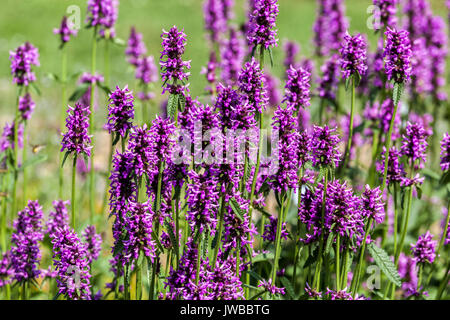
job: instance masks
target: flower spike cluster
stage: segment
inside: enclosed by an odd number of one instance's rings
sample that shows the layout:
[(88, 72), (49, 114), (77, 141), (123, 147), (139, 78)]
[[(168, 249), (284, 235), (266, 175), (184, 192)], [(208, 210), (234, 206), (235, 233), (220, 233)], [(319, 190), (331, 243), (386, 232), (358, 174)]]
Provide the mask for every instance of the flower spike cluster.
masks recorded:
[(90, 111), (88, 106), (84, 106), (80, 103), (76, 103), (74, 107), (69, 106), (68, 112), (68, 116), (66, 119), (66, 123), (67, 133), (64, 134), (61, 144), (62, 145), (61, 152), (65, 150), (70, 153), (74, 153), (76, 156), (82, 154), (90, 157), (90, 151), (93, 146), (90, 146), (91, 140), (90, 136), (88, 135), (89, 119), (88, 115), (92, 112)]

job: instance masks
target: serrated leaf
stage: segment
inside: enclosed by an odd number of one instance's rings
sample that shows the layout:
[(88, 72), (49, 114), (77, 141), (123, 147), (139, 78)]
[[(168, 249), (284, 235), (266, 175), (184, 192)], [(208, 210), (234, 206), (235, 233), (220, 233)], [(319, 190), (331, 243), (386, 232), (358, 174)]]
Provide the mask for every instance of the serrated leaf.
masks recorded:
[[(324, 253), (325, 253), (325, 255), (329, 253), (331, 246), (333, 242), (334, 238), (332, 235), (329, 235), (327, 239), (327, 240)], [(334, 228), (334, 224), (333, 224), (330, 229), (332, 230)]]
[(235, 198), (231, 198), (233, 199), (230, 199), (229, 204), (233, 211), (240, 220), (242, 221), (244, 220), (243, 216), (245, 212), (246, 211), (242, 210), (239, 204)]
[(69, 101), (73, 102), (78, 100), (86, 93), (90, 86), (90, 83), (83, 83), (78, 86), (69, 98)]
[(68, 156), (69, 156), (70, 152), (66, 151), (66, 152), (63, 159), (61, 166), (62, 167), (63, 167), (66, 161)]
[(214, 237), (211, 242), (211, 248), (212, 250), (215, 249), (215, 248), (217, 244), (218, 236), (218, 232), (216, 232)]
[(441, 177), (440, 176), (438, 173), (428, 168), (423, 168), (422, 171), (423, 174), (428, 177), (435, 180), (440, 180)]
[(176, 252), (180, 251), (179, 250), (178, 247), (178, 243), (177, 238), (173, 229), (172, 225), (166, 220), (165, 223), (168, 233), (170, 240), (175, 251)]
[(260, 275), (252, 270), (247, 270), (246, 273), (247, 273), (256, 280), (259, 281), (265, 280), (260, 276)]
[(178, 107), (178, 99), (179, 95), (177, 94), (171, 94), (168, 99), (167, 108), (167, 113), (170, 118), (174, 118)]
[(303, 268), (306, 268), (313, 264), (317, 259), (318, 257), (318, 248), (316, 248), (308, 257), (303, 266)]
[(398, 105), (399, 101), (400, 102), (403, 91), (403, 87), (404, 87), (403, 83), (396, 83), (394, 84), (393, 95), (393, 99), (394, 105)]
[(184, 111), (186, 103), (186, 97), (182, 94), (180, 94), (179, 97), (179, 109), (180, 111)]
[(291, 299), (296, 299), (296, 296), (294, 290), (290, 281), (285, 277), (281, 277), (280, 280), (282, 284), (285, 288), (287, 293)]
[(258, 254), (258, 255), (252, 258), (253, 262), (254, 263), (269, 260), (273, 260), (274, 258), (274, 254), (272, 253), (261, 253), (263, 254)]
[(440, 180), (440, 184), (442, 185), (446, 185), (449, 184), (450, 180), (450, 170), (447, 170), (442, 176)]
[(151, 234), (153, 240), (154, 240), (157, 246), (161, 253), (164, 252), (164, 249), (160, 242), (159, 238), (158, 237), (153, 230)]
[(351, 77), (346, 78), (345, 83), (345, 90), (348, 91), (349, 87), (353, 77), (353, 75), (349, 76)]
[(368, 248), (369, 252), (377, 265), (390, 281), (398, 287), (400, 287), (402, 282), (401, 283), (401, 278), (394, 264), (391, 260), (387, 253), (381, 248), (377, 247), (374, 243), (369, 243)]

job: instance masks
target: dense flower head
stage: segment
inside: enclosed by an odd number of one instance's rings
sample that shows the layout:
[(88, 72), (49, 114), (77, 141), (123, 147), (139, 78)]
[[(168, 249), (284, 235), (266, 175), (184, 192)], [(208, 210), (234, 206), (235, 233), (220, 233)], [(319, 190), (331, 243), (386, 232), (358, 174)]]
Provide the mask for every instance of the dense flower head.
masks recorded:
[(283, 49), (285, 53), (285, 58), (283, 62), (283, 64), (286, 70), (288, 70), (291, 66), (291, 65), (295, 67), (297, 63), (297, 54), (298, 54), (300, 50), (300, 46), (294, 41), (286, 41), (283, 45)]
[(221, 62), (220, 62), (222, 71), (221, 76), (222, 80), (228, 85), (233, 85), (237, 84), (239, 72), (241, 68), (245, 53), (244, 50), (244, 41), (241, 32), (237, 30), (232, 25), (229, 29), (229, 36), (221, 42)]
[(340, 140), (339, 136), (335, 133), (337, 128), (330, 128), (326, 125), (323, 127), (315, 126), (314, 124), (312, 137), (311, 141), (311, 145), (312, 161), (314, 166), (324, 166), (331, 165), (333, 162), (337, 166), (340, 160), (341, 154), (338, 147)]
[(20, 97), (19, 100), (19, 107), (18, 105), (19, 110), (22, 120), (29, 120), (33, 111), (35, 107), (35, 104), (31, 97), (32, 96), (28, 93), (24, 94), (26, 95)]
[(140, 177), (146, 174), (150, 176), (154, 175), (155, 165), (157, 163), (157, 159), (153, 148), (154, 144), (149, 130), (145, 124), (141, 127), (133, 127), (130, 132), (130, 136), (128, 145), (128, 149), (131, 153), (131, 157), (133, 157), (133, 168), (135, 171), (136, 176)]
[(186, 35), (183, 31), (179, 31), (177, 27), (173, 26), (168, 32), (163, 30), (161, 37), (162, 39), (162, 49), (160, 59), (160, 64), (162, 72), (161, 75), (162, 79), (165, 84), (163, 89), (163, 93), (167, 90), (171, 93), (179, 93), (188, 88), (174, 83), (178, 81), (182, 82), (186, 79), (187, 80), (190, 74), (189, 72), (185, 72), (185, 68), (190, 70), (190, 61), (183, 61), (182, 56), (185, 51)]
[(412, 123), (408, 122), (406, 127), (406, 131), (403, 137), (403, 142), (401, 148), (401, 153), (410, 159), (411, 163), (415, 163), (418, 159), (420, 163), (416, 165), (421, 169), (426, 161), (426, 149), (428, 144), (425, 140), (429, 137), (423, 126), (419, 123)]
[(42, 220), (43, 218), (42, 208), (37, 201), (33, 201), (29, 200), (26, 208), (18, 213), (18, 217), (13, 224), (14, 230), (11, 239), (12, 244), (11, 251), (11, 262), (14, 272), (14, 278), (19, 282), (26, 281), (38, 277), (41, 271), (38, 269), (40, 263), (41, 257), (39, 242), (43, 240)]
[(264, 81), (263, 73), (258, 62), (252, 57), (251, 61), (246, 63), (240, 73), (238, 79), (238, 83), (239, 89), (242, 93), (246, 95), (248, 103), (253, 108), (255, 113), (257, 112), (261, 113), (266, 107), (268, 98), (267, 97), (267, 93)]
[(313, 27), (314, 35), (313, 42), (315, 46), (315, 54), (321, 57), (327, 55), (330, 49), (328, 46), (328, 27), (329, 29), (328, 22), (328, 16), (330, 8), (329, 4), (329, 0), (319, 0), (318, 3), (317, 18), (314, 23)]
[(338, 50), (344, 38), (349, 25), (348, 19), (345, 15), (345, 4), (343, 0), (329, 0), (329, 10), (327, 20), (327, 27), (326, 25), (328, 36), (328, 45), (331, 50)]
[(340, 50), (341, 58), (340, 60), (343, 77), (346, 79), (353, 75), (359, 74), (361, 76), (365, 75), (368, 67), (367, 64), (367, 46), (366, 41), (361, 34), (357, 34), (353, 37), (347, 33), (344, 37), (344, 42), (343, 42)]
[(105, 37), (108, 31), (111, 38), (115, 37), (115, 31), (114, 27), (118, 16), (118, 10), (119, 0), (88, 0), (87, 15), (86, 22), (89, 27), (98, 27), (100, 36)]
[(310, 80), (311, 74), (306, 70), (300, 67), (297, 69), (291, 65), (287, 72), (287, 79), (285, 87), (285, 95), (282, 102), (286, 102), (288, 107), (293, 107), (296, 111), (302, 107), (304, 108), (310, 105)]
[(278, 39), (276, 39), (277, 34), (276, 25), (276, 19), (279, 13), (277, 0), (256, 0), (254, 3), (254, 9), (251, 13), (247, 33), (247, 39), (250, 44), (254, 46), (260, 45), (267, 49), (271, 47), (277, 46)]
[[(387, 174), (386, 182), (387, 186), (390, 182), (401, 182), (406, 175), (403, 163), (400, 163), (400, 159), (401, 153), (394, 145), (390, 149), (389, 154)], [(381, 155), (381, 160), (376, 163), (376, 168), (378, 172), (379, 172), (382, 176), (384, 172), (386, 148), (384, 146)]]
[(448, 132), (444, 133), (443, 138), (441, 142), (440, 162), (440, 166), (443, 171), (448, 171), (450, 168), (450, 136)]
[(436, 244), (437, 246), (437, 241), (432, 240), (433, 236), (428, 230), (426, 233), (420, 236), (416, 244), (411, 244), (411, 250), (414, 257), (415, 262), (419, 264), (420, 263), (424, 264), (427, 263), (432, 264), (436, 256), (435, 252)]
[(63, 135), (61, 152), (65, 150), (70, 153), (75, 153), (76, 155), (85, 154), (86, 156), (90, 156), (90, 150), (93, 146), (90, 146), (91, 141), (91, 137), (88, 135), (89, 119), (90, 110), (88, 106), (84, 106), (80, 103), (76, 103), (74, 107), (69, 106), (67, 111), (68, 115), (66, 119), (66, 124), (67, 132)]
[(448, 53), (446, 28), (446, 24), (442, 17), (438, 16), (430, 16), (428, 19), (427, 38), (428, 50), (428, 54), (430, 58), (430, 73), (431, 77), (430, 86), (430, 92), (435, 101), (445, 101), (447, 98), (447, 94), (445, 90), (446, 80), (446, 64)]
[(203, 8), (204, 12), (205, 28), (209, 33), (210, 40), (213, 42), (218, 42), (221, 32), (223, 32), (226, 27), (226, 22), (224, 14), (224, 4), (222, 0), (205, 0)]
[(57, 229), (57, 232), (51, 234), (53, 249), (53, 263), (58, 274), (57, 280), (58, 289), (58, 293), (72, 300), (91, 300), (91, 287), (90, 280), (91, 276), (87, 249), (87, 245), (83, 243), (75, 232), (69, 226), (65, 226)]
[[(215, 51), (211, 51), (209, 58), (209, 60), (206, 67), (202, 67), (202, 69), (200, 73), (205, 75), (208, 83), (213, 86), (216, 81), (216, 69), (218, 65), (218, 64)], [(208, 88), (210, 92), (214, 88)]]
[(131, 262), (138, 259), (139, 255), (141, 252), (152, 260), (155, 258), (156, 248), (151, 235), (153, 228), (152, 224), (154, 215), (151, 208), (151, 203), (147, 202), (145, 203), (131, 203), (128, 214), (124, 218), (124, 224), (126, 232), (126, 237), (123, 241), (123, 248), (126, 261)]
[(93, 225), (88, 225), (83, 231), (82, 235), (83, 237), (84, 243), (87, 245), (86, 250), (87, 250), (88, 262), (90, 263), (93, 261), (98, 259), (101, 250), (102, 240), (101, 235), (96, 233), (96, 227)]
[(364, 217), (371, 218), (378, 224), (383, 222), (385, 214), (384, 209), (384, 203), (383, 203), (381, 191), (379, 187), (371, 188), (367, 185), (365, 185), (365, 189), (361, 196), (362, 202), (361, 212)]
[(383, 54), (385, 62), (385, 70), (388, 80), (398, 83), (404, 83), (410, 80), (412, 70), (411, 65), (412, 50), (408, 31), (405, 30), (397, 31), (388, 27), (385, 33), (386, 39), (385, 49)]
[(219, 201), (218, 184), (217, 176), (212, 175), (207, 171), (201, 174), (198, 173), (192, 170), (188, 174), (189, 180), (192, 182), (187, 185), (187, 190), (186, 195), (188, 207), (187, 220), (192, 230), (200, 229), (200, 232), (209, 231), (213, 234), (215, 232), (217, 219), (216, 215), (218, 208)]
[(149, 83), (153, 83), (157, 81), (158, 81), (158, 75), (157, 68), (154, 61), (154, 57), (152, 56), (143, 56), (137, 60), (136, 67), (135, 78), (141, 81), (142, 84), (148, 85)]
[(68, 25), (67, 16), (63, 16), (60, 26), (60, 29), (56, 28), (52, 31), (56, 34), (60, 35), (61, 43), (63, 45), (69, 41), (71, 36), (76, 36), (78, 31), (78, 30)]
[(4, 253), (3, 251), (0, 261), (0, 288), (2, 288), (7, 285), (11, 283), (14, 275), (14, 273), (13, 269), (11, 265), (11, 256), (10, 251), (5, 251)]
[(397, 11), (396, 5), (397, 7), (398, 0), (373, 0), (373, 4), (378, 7), (378, 10), (374, 10), (374, 20), (380, 23), (379, 25), (373, 26), (377, 29), (386, 29), (386, 27), (396, 27), (397, 19), (396, 15)]
[(322, 76), (319, 80), (319, 85), (318, 89), (319, 97), (331, 100), (336, 100), (336, 94), (340, 78), (339, 77), (339, 73), (340, 67), (339, 62), (339, 58), (337, 54), (333, 54), (321, 67)]
[(173, 135), (175, 131), (175, 123), (169, 118), (164, 119), (158, 116), (153, 120), (153, 121), (149, 131), (152, 142), (152, 151), (155, 155), (158, 162), (153, 165), (158, 165), (158, 163), (168, 160), (172, 154), (172, 152), (174, 141)]
[(66, 225), (69, 225), (69, 219), (67, 207), (70, 205), (70, 201), (55, 200), (52, 204), (54, 209), (49, 213), (49, 217), (47, 221), (46, 226), (47, 227), (46, 232), (50, 235), (56, 233), (58, 228), (62, 228)]
[[(0, 153), (6, 151), (4, 150), (9, 149), (9, 148), (13, 150), (15, 147), (14, 139), (15, 135), (15, 123), (17, 122), (11, 122), (10, 124), (6, 123), (0, 140)], [(18, 147), (21, 148), (23, 147), (23, 135), (24, 129), (23, 124), (19, 124), (19, 126), (17, 130), (18, 138)]]
[(20, 86), (28, 86), (32, 82), (36, 81), (36, 76), (32, 70), (32, 66), (40, 66), (38, 49), (36, 48), (28, 42), (20, 46), (14, 51), (10, 51), (11, 71), (12, 76), (13, 74), (13, 82)]
[(118, 134), (122, 137), (125, 137), (128, 131), (128, 130), (132, 128), (132, 122), (134, 118), (134, 98), (131, 91), (129, 90), (127, 84), (122, 90), (116, 85), (116, 90), (109, 95), (108, 116), (108, 120), (106, 126), (105, 126), (110, 134), (114, 132)]
[(142, 33), (137, 32), (135, 27), (134, 26), (130, 28), (130, 33), (127, 44), (127, 47), (125, 51), (125, 55), (127, 56), (127, 61), (131, 64), (137, 67), (139, 62), (140, 57), (146, 54), (147, 50), (147, 49), (144, 42), (143, 41), (143, 37)]
[(280, 85), (280, 82), (278, 78), (266, 70), (263, 76), (264, 77), (264, 81), (266, 85), (268, 101), (268, 105), (271, 107), (275, 107), (279, 105), (280, 104), (282, 99), (281, 94), (279, 89)]
[(267, 280), (260, 280), (260, 282), (258, 285), (258, 287), (262, 287), (263, 288), (272, 295), (280, 294), (283, 295), (285, 294), (285, 288), (279, 288), (272, 284), (272, 279)]
[(242, 286), (242, 282), (236, 274), (236, 266), (235, 259), (230, 256), (225, 260), (221, 258), (216, 262), (216, 266), (213, 270), (208, 272), (209, 285), (209, 289), (210, 293), (208, 298), (215, 300), (238, 300), (243, 298), (244, 292)]
[(403, 294), (405, 298), (415, 294), (417, 291), (418, 276), (417, 275), (417, 267), (415, 259), (411, 257), (406, 255), (402, 252), (399, 257), (398, 266), (398, 270), (399, 274), (402, 279), (402, 286)]
[[(273, 242), (275, 241), (277, 229), (278, 219), (270, 215), (270, 219), (269, 224), (264, 225), (264, 232), (262, 236), (263, 239), (269, 242)], [(281, 231), (281, 235), (280, 235), (282, 239), (287, 240), (288, 236), (287, 228), (286, 227), (286, 223), (283, 223)]]

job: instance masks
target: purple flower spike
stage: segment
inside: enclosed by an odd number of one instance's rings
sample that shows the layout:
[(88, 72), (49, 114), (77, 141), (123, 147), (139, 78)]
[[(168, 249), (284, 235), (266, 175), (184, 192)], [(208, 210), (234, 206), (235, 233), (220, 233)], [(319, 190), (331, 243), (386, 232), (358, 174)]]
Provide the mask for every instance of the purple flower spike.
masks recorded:
[[(272, 216), (270, 216), (270, 223), (265, 225), (264, 229), (264, 233), (262, 236), (263, 239), (269, 242), (274, 242), (276, 237), (276, 233), (277, 229), (278, 219)], [(286, 223), (283, 223), (282, 227), (281, 236), (282, 239), (287, 240), (288, 236), (288, 233), (286, 227)]]
[(279, 294), (284, 295), (285, 293), (285, 289), (283, 288), (279, 288), (272, 284), (272, 279), (267, 280), (269, 281), (263, 280), (259, 282), (261, 283), (257, 286), (260, 287), (261, 287), (268, 291), (270, 294), (274, 295)]
[(11, 265), (11, 255), (10, 251), (6, 251), (2, 253), (2, 257), (0, 260), (0, 288), (2, 288), (7, 285), (12, 283), (12, 280), (14, 276), (14, 271)]
[(259, 63), (252, 57), (251, 61), (246, 63), (241, 71), (239, 75), (238, 83), (240, 91), (247, 96), (248, 103), (253, 109), (255, 113), (260, 113), (266, 109), (267, 101), (268, 99), (263, 76), (263, 72), (261, 71)]
[(142, 33), (137, 32), (134, 26), (132, 28), (131, 26), (130, 34), (128, 40), (127, 47), (125, 51), (125, 55), (128, 57), (127, 61), (136, 67), (138, 66), (139, 58), (145, 54), (146, 54), (147, 50), (147, 49), (143, 41), (143, 37)]
[(37, 201), (31, 201), (30, 199), (26, 208), (18, 213), (18, 217), (13, 224), (14, 230), (11, 239), (12, 244), (11, 253), (11, 262), (14, 272), (14, 278), (19, 282), (37, 278), (41, 272), (38, 268), (40, 263), (41, 257), (39, 242), (43, 240), (44, 236), (42, 226), (42, 221), (43, 217), (42, 208)]
[(362, 200), (362, 215), (367, 218), (371, 218), (378, 224), (383, 222), (385, 214), (384, 209), (384, 204), (383, 202), (380, 188), (378, 187), (371, 189), (369, 185), (365, 185), (365, 190), (361, 196)]
[(254, 9), (250, 16), (250, 23), (247, 32), (247, 38), (250, 44), (254, 46), (260, 45), (266, 49), (277, 46), (278, 39), (276, 39), (277, 34), (276, 25), (276, 19), (279, 13), (277, 0), (255, 0), (254, 5)]
[(185, 68), (190, 70), (190, 61), (183, 61), (182, 56), (185, 51), (186, 35), (183, 31), (179, 31), (177, 27), (173, 26), (168, 32), (163, 30), (161, 37), (163, 50), (161, 51), (160, 62), (161, 69), (162, 71), (161, 76), (164, 83), (163, 92), (168, 91), (172, 94), (180, 93), (188, 89), (187, 87), (180, 84), (176, 84), (177, 81), (182, 82), (188, 79), (190, 74), (189, 72), (185, 72)]
[(428, 135), (423, 126), (419, 123), (413, 123), (407, 122), (406, 132), (403, 136), (403, 142), (401, 148), (402, 155), (403, 155), (409, 158), (412, 164), (419, 160), (419, 163), (414, 166), (422, 169), (426, 160), (426, 149), (428, 144), (426, 141)]
[(12, 76), (13, 74), (13, 82), (20, 86), (28, 86), (32, 82), (36, 80), (35, 74), (32, 70), (32, 66), (39, 66), (39, 55), (38, 50), (34, 46), (27, 42), (20, 46), (14, 51), (10, 51), (11, 71)]
[(380, 25), (374, 25), (375, 29), (385, 29), (388, 27), (392, 28), (396, 26), (397, 22), (397, 16), (396, 18), (398, 0), (373, 0), (373, 4), (378, 7), (378, 10), (374, 10), (374, 20), (379, 21)]
[(205, 0), (204, 5), (205, 28), (209, 33), (210, 40), (214, 43), (216, 43), (219, 41), (220, 33), (224, 31), (226, 26), (226, 23), (224, 15), (224, 9), (222, 0)]
[(77, 30), (70, 27), (69, 26), (67, 22), (67, 18), (68, 17), (64, 16), (61, 22), (60, 28), (55, 28), (53, 32), (56, 34), (60, 35), (61, 43), (61, 45), (63, 45), (69, 41), (71, 36), (76, 36), (77, 34)]
[(300, 51), (300, 47), (296, 42), (292, 41), (286, 41), (283, 46), (283, 48), (285, 52), (285, 58), (283, 64), (286, 70), (288, 70), (291, 66), (291, 65), (295, 67), (297, 62), (297, 55)]
[(352, 37), (347, 33), (344, 37), (344, 41), (340, 50), (341, 58), (340, 60), (343, 77), (344, 79), (348, 79), (350, 76), (358, 74), (361, 76), (365, 75), (368, 67), (367, 64), (367, 58), (366, 53), (367, 47), (366, 40), (359, 34)]
[(25, 95), (19, 98), (19, 104), (18, 108), (21, 115), (22, 120), (29, 120), (33, 111), (35, 107), (35, 104), (31, 97), (30, 93), (26, 93)]
[(65, 150), (70, 153), (75, 153), (76, 155), (85, 154), (86, 156), (90, 156), (90, 150), (93, 146), (90, 146), (91, 140), (90, 136), (88, 135), (89, 119), (88, 115), (91, 113), (88, 106), (83, 106), (79, 103), (76, 103), (74, 107), (69, 106), (68, 112), (68, 116), (66, 119), (66, 123), (67, 133), (64, 134), (61, 144), (62, 145), (61, 152)]
[[(14, 141), (15, 133), (15, 122), (9, 123), (11, 124), (6, 123), (0, 141), (0, 153), (4, 151), (9, 148), (13, 150), (14, 150), (15, 145)], [(24, 129), (23, 124), (19, 124), (18, 131), (18, 147), (21, 148), (23, 147), (23, 135)]]
[(285, 95), (282, 102), (286, 102), (287, 106), (295, 109), (293, 110), (299, 110), (301, 107), (304, 108), (310, 105), (310, 81), (311, 73), (301, 67), (297, 69), (291, 65), (287, 72), (287, 79), (285, 87)]
[(115, 38), (115, 31), (114, 26), (118, 17), (118, 10), (119, 0), (88, 0), (87, 15), (86, 23), (87, 23), (89, 27), (95, 27), (99, 28), (99, 33), (101, 37), (105, 37), (107, 32), (111, 38)]
[(420, 236), (416, 244), (411, 244), (411, 250), (414, 257), (415, 262), (419, 264), (420, 263), (424, 264), (427, 263), (432, 264), (436, 256), (435, 251), (436, 246), (438, 242), (431, 239), (434, 238), (428, 230), (426, 233)]
[(229, 36), (222, 43), (221, 50), (222, 62), (221, 60), (222, 74), (222, 78), (224, 82), (228, 85), (236, 85), (238, 80), (239, 71), (240, 71), (243, 59), (245, 54), (244, 49), (244, 42), (242, 38), (242, 34), (233, 27), (230, 27), (229, 32)]
[(323, 75), (319, 80), (319, 85), (318, 92), (320, 97), (331, 100), (336, 100), (336, 94), (340, 78), (339, 75), (340, 67), (339, 62), (339, 58), (337, 54), (334, 54), (327, 60), (321, 68)]
[(48, 220), (46, 224), (47, 229), (46, 232), (50, 235), (56, 233), (58, 228), (62, 228), (66, 225), (69, 225), (69, 219), (67, 207), (70, 205), (70, 201), (57, 200), (52, 203), (55, 210), (50, 211)]
[(340, 140), (339, 136), (334, 132), (336, 132), (336, 128), (331, 129), (327, 126), (321, 127), (314, 125), (312, 138), (311, 143), (312, 161), (314, 166), (327, 166), (333, 163), (337, 166), (340, 160), (341, 154), (338, 147)]
[(404, 30), (397, 31), (388, 27), (385, 33), (386, 39), (386, 43), (384, 52), (385, 70), (388, 80), (398, 83), (404, 83), (410, 80), (412, 70), (411, 65), (412, 50), (408, 32)]
[[(403, 164), (401, 164), (399, 160), (401, 155), (400, 151), (395, 148), (397, 147), (392, 146), (389, 152), (388, 167), (387, 173), (386, 184), (387, 185), (392, 182), (401, 182), (406, 175)], [(386, 149), (384, 146), (381, 156), (381, 160), (376, 163), (376, 168), (379, 173), (383, 176), (384, 169)]]
[(441, 142), (440, 163), (441, 168), (444, 172), (450, 169), (450, 136), (448, 132), (445, 132), (443, 138)]
[(117, 85), (115, 91), (110, 94), (109, 100), (110, 102), (108, 106), (108, 121), (105, 127), (110, 134), (114, 132), (120, 134), (121, 137), (125, 137), (128, 130), (132, 128), (132, 122), (134, 118), (134, 103), (133, 105), (134, 98), (131, 91), (129, 90), (127, 84), (124, 89), (120, 89)]
[(98, 259), (101, 250), (102, 240), (101, 235), (96, 233), (96, 229), (94, 225), (88, 225), (84, 230), (82, 234), (84, 241), (84, 242), (87, 246), (87, 250), (88, 262), (90, 263), (93, 261)]
[(62, 228), (58, 228), (56, 233), (51, 235), (53, 247), (53, 263), (58, 273), (57, 282), (59, 294), (63, 295), (69, 299), (74, 300), (91, 300), (90, 269), (86, 244), (82, 243), (77, 234), (67, 225)]
[(158, 75), (157, 68), (154, 61), (154, 57), (152, 56), (146, 56), (148, 57), (143, 57), (139, 59), (138, 59), (136, 67), (136, 73), (135, 78), (139, 80), (144, 84), (154, 83), (154, 82), (158, 81)]

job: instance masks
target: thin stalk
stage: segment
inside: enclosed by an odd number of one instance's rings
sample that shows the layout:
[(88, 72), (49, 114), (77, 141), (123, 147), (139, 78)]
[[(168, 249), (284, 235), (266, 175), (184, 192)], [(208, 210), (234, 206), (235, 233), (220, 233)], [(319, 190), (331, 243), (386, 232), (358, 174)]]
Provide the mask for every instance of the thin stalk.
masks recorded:
[(272, 273), (272, 284), (275, 285), (276, 275), (278, 267), (279, 260), (281, 247), (280, 245), (281, 241), (281, 234), (282, 226), (284, 218), (284, 212), (287, 211), (287, 204), (285, 204), (286, 201), (289, 202), (285, 193), (282, 196), (282, 206), (280, 209), (279, 215), (278, 216), (277, 229), (275, 241), (275, 248), (274, 261)]
[(436, 295), (435, 300), (440, 300), (442, 296), (443, 293), (448, 286), (448, 283), (450, 279), (450, 272), (449, 274), (450, 268), (450, 261), (447, 266), (447, 268)]
[(6, 243), (7, 235), (6, 236), (7, 228), (6, 229), (7, 221), (6, 213), (7, 192), (8, 192), (7, 187), (9, 183), (8, 179), (9, 175), (5, 174), (2, 178), (2, 190), (5, 194), (4, 195), (1, 199), (1, 237), (1, 249), (2, 253), (7, 251), (6, 247)]
[(336, 261), (335, 265), (336, 269), (336, 290), (339, 291), (340, 291), (340, 250), (340, 235), (341, 234), (337, 233), (336, 238)]
[[(95, 212), (95, 186), (94, 151), (94, 146), (91, 150), (90, 161), (91, 161), (91, 165), (89, 177), (89, 196), (90, 215), (91, 223), (93, 223), (93, 219)], [(94, 123), (94, 102), (96, 83), (97, 82), (93, 81), (90, 88), (90, 105), (91, 111), (89, 115), (89, 134), (91, 135), (91, 139), (92, 147), (94, 144), (94, 134), (95, 130)], [(92, 44), (91, 61), (91, 72), (94, 76), (96, 69), (97, 40), (97, 27), (94, 27), (93, 34)]]
[(356, 271), (355, 275), (352, 282), (353, 287), (352, 291), (354, 297), (355, 296), (360, 286), (360, 280), (362, 277), (362, 268), (365, 251), (367, 240), (373, 220), (372, 216), (371, 218), (369, 218), (369, 219), (365, 229), (365, 234), (364, 239), (362, 244), (358, 263), (355, 269)]
[(420, 287), (422, 282), (423, 274), (423, 269), (424, 267), (422, 263), (419, 263), (418, 274), (417, 290), (418, 292), (420, 291)]
[[(294, 267), (293, 272), (292, 285), (294, 289), (295, 293), (296, 279), (297, 266), (298, 262), (299, 250), (298, 244), (299, 246), (299, 240), (300, 222), (298, 215), (297, 216), (297, 226), (294, 239), (295, 243), (294, 252)], [(302, 176), (303, 178), (303, 167), (302, 165), (299, 171), (299, 181), (297, 195), (297, 207), (300, 208), (301, 200)]]
[(341, 284), (341, 288), (345, 289), (348, 285), (348, 268), (347, 268), (349, 261), (349, 251), (348, 246), (346, 246), (344, 254), (343, 266), (342, 267), (342, 272), (340, 275)]
[(398, 216), (397, 197), (397, 192), (398, 186), (397, 188), (397, 183), (394, 182), (394, 251), (395, 255), (397, 251), (397, 246), (398, 220)]
[[(198, 244), (197, 251), (196, 272), (196, 274), (195, 283), (197, 287), (199, 283), (200, 272), (201, 256), (201, 252), (200, 252), (204, 239), (203, 235), (204, 234), (200, 235), (201, 239), (200, 243)], [(197, 231), (200, 232), (200, 230)]]
[(348, 139), (344, 156), (343, 166), (342, 167), (342, 171), (344, 172), (347, 166), (347, 163), (350, 157), (350, 154), (353, 137), (354, 116), (355, 100), (355, 82), (354, 77), (351, 82), (352, 82), (351, 89), (351, 108), (350, 119), (349, 132)]
[[(61, 50), (62, 51), (61, 68), (61, 101), (60, 124), (60, 131), (61, 133), (65, 125), (66, 108), (67, 84), (67, 52), (64, 46)], [(59, 189), (58, 193), (59, 199), (62, 199), (63, 197), (64, 177), (62, 164), (63, 158), (63, 153), (59, 152), (59, 164), (60, 162), (59, 169)]]
[(108, 200), (109, 180), (109, 175), (111, 171), (112, 167), (112, 160), (114, 151), (114, 147), (112, 144), (113, 140), (113, 136), (111, 134), (111, 146), (109, 155), (108, 160), (108, 169), (107, 174), (105, 180), (105, 191), (102, 204), (101, 213), (102, 215), (105, 211)]
[(236, 254), (236, 276), (239, 280), (240, 276), (240, 254), (241, 244), (239, 239), (237, 243)]
[[(136, 284), (135, 282), (136, 288), (136, 300), (142, 300), (142, 263), (137, 263), (136, 266)], [(145, 259), (141, 260), (144, 261), (144, 260)]]
[[(28, 198), (27, 191), (28, 181), (27, 183), (28, 177), (28, 172), (26, 166), (23, 166), (23, 186), (22, 190), (23, 194), (23, 206), (25, 206)], [(27, 121), (24, 121), (23, 124), (24, 129), (23, 134), (23, 140), (22, 159), (22, 166), (27, 160)]]
[(177, 241), (176, 245), (174, 244), (175, 253), (176, 257), (176, 266), (178, 269), (179, 263), (179, 245), (180, 241), (179, 236), (179, 196), (178, 194), (175, 200), (175, 240)]
[(21, 94), (22, 90), (22, 87), (19, 87), (17, 94), (16, 103), (16, 108), (14, 122), (14, 174), (13, 187), (12, 198), (11, 217), (11, 221), (12, 221), (17, 211), (17, 190), (18, 170), (18, 151), (19, 147), (18, 142), (18, 137), (19, 115), (19, 111), (18, 107), (19, 103), (19, 98)]
[(398, 106), (398, 102), (394, 105), (394, 109), (390, 124), (386, 141), (386, 148), (385, 157), (384, 170), (382, 184), (381, 192), (383, 193), (385, 188), (386, 188), (386, 183), (388, 167), (389, 156), (391, 145), (392, 137), (392, 133), (396, 117)]
[(74, 156), (72, 170), (72, 184), (71, 203), (71, 224), (73, 229), (75, 230), (76, 226), (76, 212), (75, 208), (76, 204), (76, 167), (77, 155), (75, 154)]
[(130, 265), (126, 264), (123, 277), (124, 277), (124, 300), (129, 300), (129, 287), (128, 276), (129, 266)]
[(224, 194), (222, 197), (220, 213), (219, 218), (219, 225), (217, 231), (217, 239), (216, 244), (214, 249), (214, 253), (212, 265), (212, 269), (215, 270), (217, 259), (219, 249), (221, 241), (222, 231), (224, 221), (225, 203), (225, 199)]

